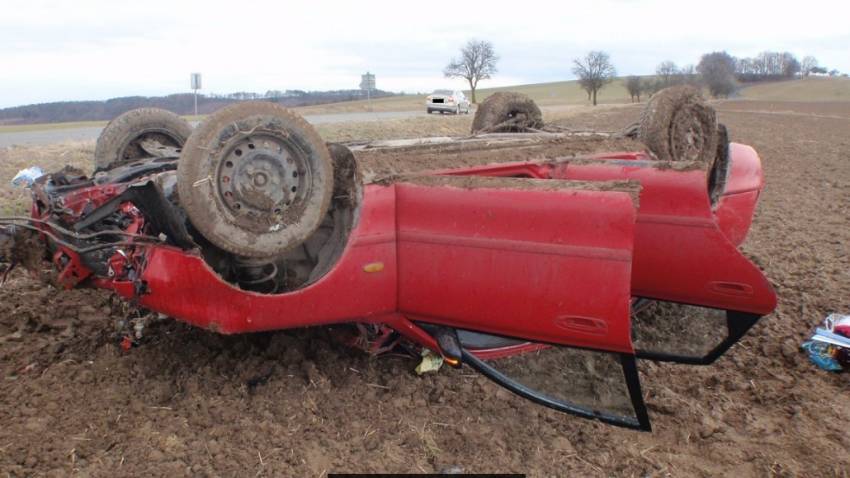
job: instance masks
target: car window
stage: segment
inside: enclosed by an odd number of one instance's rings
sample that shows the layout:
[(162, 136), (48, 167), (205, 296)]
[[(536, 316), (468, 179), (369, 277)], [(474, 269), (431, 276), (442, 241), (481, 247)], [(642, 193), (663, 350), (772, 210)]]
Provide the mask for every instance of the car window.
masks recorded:
[(449, 90), (435, 90), (433, 93), (433, 94), (438, 95), (450, 95), (453, 93)]

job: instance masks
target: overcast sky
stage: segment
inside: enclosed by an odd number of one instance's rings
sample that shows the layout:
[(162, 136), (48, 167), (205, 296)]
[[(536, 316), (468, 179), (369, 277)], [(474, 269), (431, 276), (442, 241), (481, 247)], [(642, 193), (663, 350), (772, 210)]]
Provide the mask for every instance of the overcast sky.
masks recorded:
[(413, 92), (445, 87), (465, 87), (461, 81), (444, 79), (440, 71), (470, 37), (492, 41), (500, 57), (498, 73), (482, 87), (572, 79), (571, 60), (594, 48), (608, 51), (620, 74), (651, 74), (658, 63), (669, 59), (680, 65), (697, 63), (701, 53), (724, 49), (736, 56), (752, 56), (763, 50), (788, 50), (800, 57), (814, 54), (822, 65), (850, 73), (850, 9), (847, 2), (808, 1), (795, 3), (734, 1), (638, 1), (540, 2), (452, 1), (274, 1), (88, 0), (41, 1), (2, 0), (0, 18), (0, 107), (49, 101), (99, 99), (131, 95), (156, 95), (189, 91), (189, 72), (203, 72), (203, 92), (264, 91), (271, 89), (357, 89), (360, 74), (368, 70), (376, 74), (378, 89)]

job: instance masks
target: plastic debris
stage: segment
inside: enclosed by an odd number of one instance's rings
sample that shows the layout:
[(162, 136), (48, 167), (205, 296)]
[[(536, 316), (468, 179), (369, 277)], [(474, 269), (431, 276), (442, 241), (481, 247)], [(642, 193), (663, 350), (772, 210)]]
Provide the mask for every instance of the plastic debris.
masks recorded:
[(44, 175), (43, 170), (39, 167), (33, 166), (21, 170), (15, 175), (11, 182), (12, 185), (16, 187), (31, 187), (35, 180)]
[(809, 353), (809, 359), (822, 370), (840, 372), (850, 367), (850, 315), (832, 314), (826, 318), (821, 326), (816, 328), (811, 338), (802, 344), (801, 348)]
[(443, 360), (442, 356), (435, 354), (428, 349), (424, 349), (421, 353), (422, 358), (415, 370), (418, 375), (422, 375), (429, 372), (436, 372), (443, 366)]
[(830, 314), (824, 321), (825, 328), (834, 333), (850, 338), (850, 315)]
[(133, 347), (134, 343), (133, 339), (129, 336), (124, 336), (121, 341), (120, 343), (120, 347), (124, 352), (128, 351)]

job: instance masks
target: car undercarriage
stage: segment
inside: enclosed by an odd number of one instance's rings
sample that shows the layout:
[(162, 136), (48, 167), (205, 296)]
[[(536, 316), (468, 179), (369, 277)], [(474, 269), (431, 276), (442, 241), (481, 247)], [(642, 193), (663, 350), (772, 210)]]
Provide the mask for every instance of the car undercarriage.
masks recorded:
[[(99, 143), (93, 175), (69, 168), (40, 177), (33, 183), (31, 216), (0, 217), (0, 261), (35, 269), (49, 262), (61, 287), (96, 287), (110, 290), (134, 306), (224, 334), (325, 325), (348, 327), (367, 351), (381, 353), (404, 341), (407, 350), (429, 350), (453, 366), (469, 365), (509, 390), (544, 406), (620, 426), (650, 430), (636, 363), (640, 359), (710, 365), (776, 306), (775, 292), (759, 268), (740, 252), (764, 185), (760, 159), (752, 147), (729, 142), (725, 129), (693, 90), (679, 87), (656, 94), (639, 124), (620, 132), (577, 132), (543, 126), (532, 108), (483, 103), (476, 112), (488, 118), (466, 137), (326, 144), (306, 121), (279, 105), (245, 102), (219, 110), (193, 131), (165, 113), (145, 112), (109, 124)], [(670, 327), (665, 340), (639, 342), (636, 317), (648, 304), (671, 304), (715, 310), (722, 316), (701, 352), (686, 352), (670, 346), (701, 326), (686, 322)], [(580, 386), (574, 368), (581, 367), (602, 385)]]

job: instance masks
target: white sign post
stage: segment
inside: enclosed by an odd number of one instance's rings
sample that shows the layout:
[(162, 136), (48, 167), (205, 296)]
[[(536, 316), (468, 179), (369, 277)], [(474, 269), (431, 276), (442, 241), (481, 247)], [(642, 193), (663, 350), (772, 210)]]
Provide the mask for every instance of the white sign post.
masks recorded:
[(201, 73), (191, 73), (191, 87), (194, 91), (194, 115), (197, 116), (198, 114), (198, 105), (197, 100), (198, 90), (201, 89)]
[(367, 74), (361, 75), (360, 89), (366, 91), (368, 104), (369, 106), (369, 111), (372, 111), (371, 96), (371, 91), (375, 89), (375, 75), (370, 73), (367, 70)]

